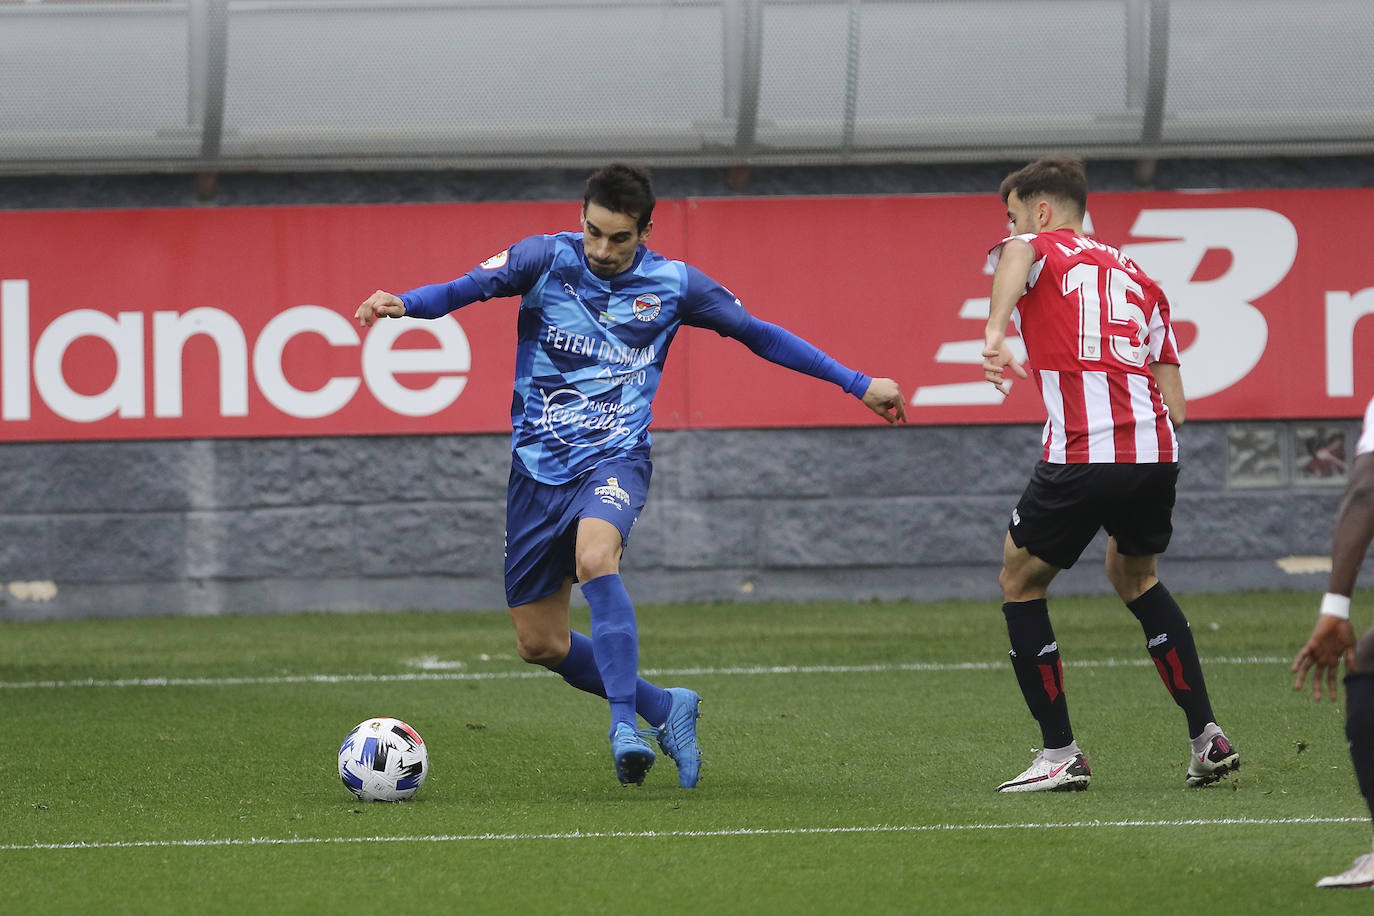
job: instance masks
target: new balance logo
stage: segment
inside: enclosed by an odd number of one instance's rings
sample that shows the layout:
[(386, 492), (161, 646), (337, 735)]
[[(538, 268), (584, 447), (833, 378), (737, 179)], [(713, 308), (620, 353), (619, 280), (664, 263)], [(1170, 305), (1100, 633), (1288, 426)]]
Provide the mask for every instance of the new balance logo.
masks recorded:
[(1150, 639), (1147, 643), (1147, 648), (1154, 648), (1162, 644), (1168, 640), (1168, 633), (1162, 633)]
[(1043, 647), (1038, 654), (1037, 657), (1041, 657), (1058, 651), (1057, 641), (1049, 644)]

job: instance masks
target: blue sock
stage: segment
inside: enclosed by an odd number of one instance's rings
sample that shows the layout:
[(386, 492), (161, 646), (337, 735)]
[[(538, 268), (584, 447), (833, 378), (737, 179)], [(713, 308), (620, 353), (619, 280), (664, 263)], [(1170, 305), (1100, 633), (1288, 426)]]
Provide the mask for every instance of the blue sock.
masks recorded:
[[(550, 669), (574, 687), (605, 699), (606, 695), (600, 672), (597, 667), (591, 639), (576, 631), (570, 631), (570, 649), (563, 661)], [(635, 708), (639, 715), (652, 725), (660, 726), (666, 721), (671, 705), (671, 697), (668, 692), (641, 677), (637, 679)]]
[(591, 640), (596, 663), (611, 710), (612, 730), (621, 722), (637, 726), (635, 706), (638, 659), (637, 627), (633, 605), (619, 574), (607, 574), (581, 584), (582, 592), (589, 604), (591, 621)]

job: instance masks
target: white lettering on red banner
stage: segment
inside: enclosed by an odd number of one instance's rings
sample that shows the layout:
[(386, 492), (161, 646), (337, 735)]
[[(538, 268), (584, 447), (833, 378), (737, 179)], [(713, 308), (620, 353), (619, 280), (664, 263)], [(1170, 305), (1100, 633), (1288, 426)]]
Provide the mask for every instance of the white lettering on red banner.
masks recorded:
[[(383, 322), (362, 341), (351, 323), (337, 311), (316, 305), (300, 305), (284, 310), (268, 321), (252, 346), (252, 381), (265, 399), (282, 414), (301, 419), (316, 419), (338, 413), (354, 398), (364, 380), (370, 393), (390, 411), (408, 417), (432, 416), (450, 406), (463, 391), (471, 361), (470, 345), (459, 323), (451, 317), (429, 322), (406, 318)], [(31, 329), (29, 285), (24, 279), (0, 282), (0, 377), (4, 385), (0, 416), (5, 421), (28, 420), (33, 414), (33, 394), (58, 417), (76, 423), (93, 423), (115, 416), (126, 419), (146, 416), (143, 313), (122, 311), (113, 317), (98, 310), (78, 309), (60, 314), (40, 331), (31, 357), (25, 344)], [(249, 400), (248, 343), (241, 325), (230, 313), (203, 306), (183, 313), (156, 310), (152, 315), (153, 383), (154, 416), (175, 419), (183, 416), (183, 348), (197, 334), (212, 339), (218, 358), (218, 417), (247, 417)], [(284, 352), (290, 340), (304, 334), (318, 335), (333, 347), (361, 347), (361, 376), (334, 376), (318, 389), (304, 391), (290, 381), (284, 368)], [(105, 389), (93, 395), (76, 391), (63, 366), (69, 348), (80, 338), (96, 338), (114, 352), (115, 376)], [(431, 336), (438, 346), (426, 349), (392, 349), (400, 335), (416, 330)], [(438, 376), (428, 387), (414, 390), (397, 382), (398, 374), (432, 374)]]

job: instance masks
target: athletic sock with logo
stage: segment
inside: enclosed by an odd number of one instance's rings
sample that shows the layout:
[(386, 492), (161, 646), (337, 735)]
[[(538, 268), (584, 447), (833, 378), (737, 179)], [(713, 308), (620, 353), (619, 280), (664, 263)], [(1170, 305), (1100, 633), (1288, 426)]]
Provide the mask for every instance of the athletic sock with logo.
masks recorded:
[[(606, 699), (606, 693), (596, 661), (591, 638), (576, 631), (570, 631), (570, 648), (567, 656), (558, 664), (549, 669), (560, 675), (570, 686)], [(666, 690), (642, 678), (637, 678), (635, 708), (639, 715), (652, 725), (659, 726), (666, 721), (673, 700)]]
[(622, 722), (637, 726), (635, 706), (638, 658), (637, 626), (633, 605), (619, 574), (607, 574), (581, 584), (582, 593), (588, 601), (591, 620), (591, 640), (596, 663), (611, 710), (611, 729)]
[(1359, 787), (1374, 819), (1374, 673), (1352, 673), (1345, 676), (1347, 716), (1345, 728), (1351, 757)]
[(1147, 649), (1164, 683), (1177, 705), (1186, 713), (1190, 738), (1198, 738), (1214, 717), (1195, 644), (1187, 619), (1173, 597), (1160, 581), (1127, 605), (1140, 622), (1147, 640)]
[(1064, 691), (1062, 661), (1050, 622), (1046, 598), (1021, 602), (1007, 602), (1002, 607), (1012, 648), (1010, 655), (1016, 677), (1030, 712), (1040, 726), (1044, 748), (1066, 748), (1074, 742)]

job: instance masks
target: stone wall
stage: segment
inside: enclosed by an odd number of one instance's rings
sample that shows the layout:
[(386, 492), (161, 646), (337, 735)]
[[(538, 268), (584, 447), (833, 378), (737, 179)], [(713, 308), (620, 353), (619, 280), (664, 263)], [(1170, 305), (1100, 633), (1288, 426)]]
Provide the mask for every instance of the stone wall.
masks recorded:
[[(152, 614), (208, 614), (316, 610), (504, 608), (501, 572), (508, 437), (479, 435), (21, 444), (0, 445), (0, 619)], [(1039, 428), (1026, 425), (805, 430), (665, 432), (656, 436), (650, 501), (634, 531), (624, 564), (627, 582), (637, 602), (967, 597), (993, 600), (1007, 516), (1038, 454)], [(1173, 545), (1161, 562), (1162, 578), (1178, 591), (1325, 587), (1323, 573), (1286, 573), (1276, 562), (1285, 557), (1327, 554), (1340, 487), (1288, 485), (1253, 489), (1228, 487), (1227, 424), (1197, 423), (1183, 428), (1184, 455)], [(1059, 593), (1110, 593), (1100, 567), (1105, 542), (1101, 536), (1077, 567), (1060, 577)]]

